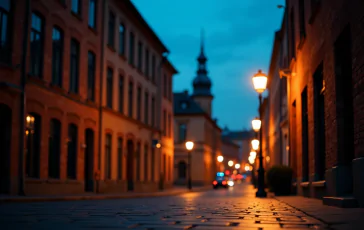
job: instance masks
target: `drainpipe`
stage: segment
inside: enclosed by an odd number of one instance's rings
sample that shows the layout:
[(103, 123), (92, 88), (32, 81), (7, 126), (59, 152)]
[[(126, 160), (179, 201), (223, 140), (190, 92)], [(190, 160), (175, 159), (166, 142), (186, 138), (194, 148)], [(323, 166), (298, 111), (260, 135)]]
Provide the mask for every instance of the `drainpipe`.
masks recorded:
[(104, 66), (105, 46), (104, 44), (105, 40), (105, 25), (105, 12), (107, 1), (105, 0), (102, 5), (102, 24), (101, 29), (102, 27), (101, 34), (101, 47), (100, 68), (100, 81), (99, 86), (100, 84), (99, 97), (99, 135), (98, 140), (99, 144), (98, 149), (98, 173), (96, 181), (96, 193), (100, 192), (99, 182), (101, 175), (101, 159), (102, 153), (101, 155), (102, 149), (102, 122), (103, 116), (102, 118), (103, 112), (102, 114), (103, 100), (103, 86)]
[[(163, 77), (163, 73), (162, 69), (163, 65), (167, 59), (169, 52), (165, 52), (162, 54), (162, 58), (159, 65), (159, 72), (157, 80), (157, 102), (156, 100), (157, 106), (157, 125), (159, 132), (159, 139), (161, 142), (163, 135), (163, 128), (161, 124), (162, 116), (162, 109), (163, 93), (162, 95), (163, 85), (162, 79)], [(159, 172), (160, 176), (159, 181), (159, 188), (160, 190), (164, 190), (164, 182), (165, 172), (162, 173), (162, 155), (163, 143), (159, 149), (159, 157), (160, 155), (159, 162)]]
[(19, 172), (19, 176), (18, 195), (23, 196), (25, 195), (24, 186), (25, 175), (24, 168), (24, 158), (25, 153), (24, 149), (25, 135), (25, 128), (26, 94), (26, 86), (27, 78), (26, 74), (27, 68), (27, 62), (29, 26), (29, 19), (31, 8), (31, 4), (30, 0), (26, 0), (25, 4), (26, 2), (24, 17), (23, 38), (21, 68), (21, 93), (20, 116), (20, 122), (19, 155), (19, 167), (18, 165)]

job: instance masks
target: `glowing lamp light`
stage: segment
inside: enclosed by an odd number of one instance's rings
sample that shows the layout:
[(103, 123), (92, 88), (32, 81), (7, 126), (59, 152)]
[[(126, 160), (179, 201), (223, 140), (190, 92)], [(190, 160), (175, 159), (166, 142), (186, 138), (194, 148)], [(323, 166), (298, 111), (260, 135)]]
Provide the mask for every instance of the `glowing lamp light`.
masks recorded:
[(254, 158), (251, 156), (249, 156), (248, 160), (250, 164), (254, 164), (255, 158)]
[(261, 120), (258, 118), (256, 118), (252, 120), (252, 127), (255, 132), (258, 132), (260, 130), (261, 126)]
[(267, 84), (267, 78), (266, 74), (263, 73), (262, 70), (258, 70), (258, 73), (255, 74), (252, 79), (254, 87), (254, 88), (258, 93), (262, 93), (266, 90)]
[(161, 149), (161, 144), (159, 143), (158, 143), (154, 146), (159, 149), (160, 147)]
[(248, 165), (245, 166), (245, 171), (250, 171), (250, 166)]
[(232, 167), (234, 164), (235, 163), (231, 160), (228, 162), (228, 166)]
[(185, 144), (187, 150), (190, 151), (192, 150), (194, 146), (194, 142), (190, 141), (187, 141)]
[(250, 154), (251, 157), (255, 159), (257, 154), (255, 151), (251, 151)]
[(266, 162), (269, 163), (270, 161), (270, 156), (266, 156)]
[(235, 164), (235, 168), (238, 169), (240, 168), (240, 164)]
[(223, 162), (224, 158), (223, 156), (218, 156), (217, 159), (218, 162)]
[(251, 141), (252, 146), (253, 150), (258, 150), (259, 148), (259, 140), (255, 139)]

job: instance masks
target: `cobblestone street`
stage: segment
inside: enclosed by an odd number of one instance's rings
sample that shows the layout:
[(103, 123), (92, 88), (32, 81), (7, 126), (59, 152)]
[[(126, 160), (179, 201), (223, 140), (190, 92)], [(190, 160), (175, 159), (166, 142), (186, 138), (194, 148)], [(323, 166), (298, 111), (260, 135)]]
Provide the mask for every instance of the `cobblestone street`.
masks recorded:
[(190, 229), (291, 229), (328, 229), (323, 223), (296, 210), (272, 198), (262, 199), (255, 198), (254, 191), (250, 185), (240, 185), (228, 190), (221, 190), (187, 194), (175, 196), (151, 198), (83, 201), (51, 202), (27, 203), (8, 203), (0, 205), (0, 229), (69, 229)]

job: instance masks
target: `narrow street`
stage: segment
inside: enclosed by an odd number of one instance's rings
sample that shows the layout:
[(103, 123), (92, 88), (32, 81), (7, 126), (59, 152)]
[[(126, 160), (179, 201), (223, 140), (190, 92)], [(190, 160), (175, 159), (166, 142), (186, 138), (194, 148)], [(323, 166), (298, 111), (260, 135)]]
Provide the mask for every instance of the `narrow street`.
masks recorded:
[(184, 195), (152, 198), (84, 201), (52, 202), (26, 203), (8, 203), (0, 205), (0, 229), (4, 230), (11, 229), (65, 229), (69, 230), (74, 229), (249, 229), (313, 229), (328, 229), (323, 223), (303, 213), (272, 198), (261, 199), (255, 198), (254, 190), (250, 185), (244, 184), (225, 190), (221, 189), (214, 191), (188, 193)]

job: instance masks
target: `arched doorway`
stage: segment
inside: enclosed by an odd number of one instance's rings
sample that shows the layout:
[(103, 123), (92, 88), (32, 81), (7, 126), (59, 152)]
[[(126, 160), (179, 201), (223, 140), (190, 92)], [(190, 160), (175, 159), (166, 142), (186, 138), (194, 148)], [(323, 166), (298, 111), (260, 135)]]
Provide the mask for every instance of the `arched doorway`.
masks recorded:
[(86, 129), (85, 132), (85, 141), (86, 149), (85, 147), (84, 172), (84, 182), (85, 188), (84, 188), (86, 192), (92, 192), (94, 187), (93, 185), (93, 181), (94, 151), (94, 131), (91, 129)]
[(0, 104), (0, 193), (9, 193), (10, 189), (10, 156), (11, 144), (12, 122), (12, 113), (11, 108), (4, 104)]
[(186, 177), (186, 172), (187, 166), (186, 162), (182, 161), (181, 160), (178, 164), (178, 178), (181, 179), (185, 179)]
[(134, 183), (133, 185), (134, 179), (134, 145), (132, 140), (128, 140), (127, 143), (127, 185), (128, 191), (133, 191), (134, 189)]

